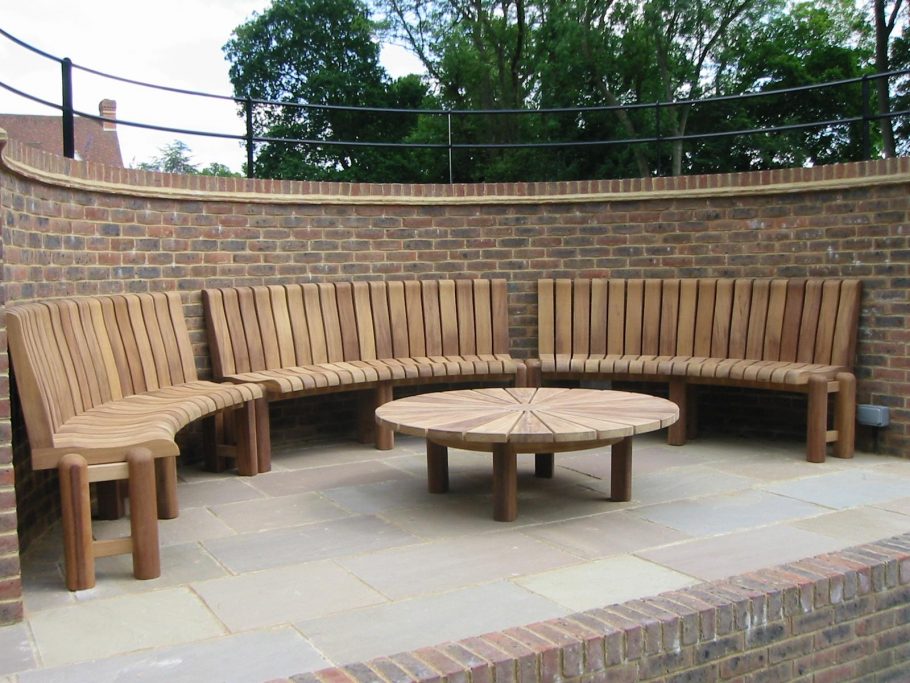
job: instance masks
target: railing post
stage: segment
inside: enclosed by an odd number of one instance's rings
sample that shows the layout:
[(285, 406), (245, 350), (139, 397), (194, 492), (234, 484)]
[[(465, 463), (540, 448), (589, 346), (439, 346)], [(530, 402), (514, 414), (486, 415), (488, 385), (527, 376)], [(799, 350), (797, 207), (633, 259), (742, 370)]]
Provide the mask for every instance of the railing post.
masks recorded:
[(75, 158), (74, 110), (73, 99), (72, 72), (72, 62), (69, 58), (65, 58), (61, 61), (62, 83), (62, 129), (63, 151), (64, 156), (71, 159)]
[(449, 177), (449, 182), (451, 185), (454, 181), (453, 176), (453, 158), (452, 135), (452, 116), (450, 111), (447, 114), (448, 138), (448, 155)]
[(253, 117), (253, 104), (251, 98), (247, 97), (244, 101), (244, 105), (246, 126), (246, 136), (247, 174), (248, 178), (254, 178), (254, 144)]
[(871, 119), (869, 103), (870, 92), (869, 79), (867, 74), (862, 77), (861, 91), (862, 103), (862, 122), (861, 135), (862, 159), (867, 160), (871, 158), (871, 148), (870, 131)]
[(662, 155), (661, 134), (661, 104), (658, 99), (655, 103), (655, 115), (656, 137), (656, 152), (657, 156), (656, 171), (658, 177), (662, 176), (662, 163), (661, 159)]

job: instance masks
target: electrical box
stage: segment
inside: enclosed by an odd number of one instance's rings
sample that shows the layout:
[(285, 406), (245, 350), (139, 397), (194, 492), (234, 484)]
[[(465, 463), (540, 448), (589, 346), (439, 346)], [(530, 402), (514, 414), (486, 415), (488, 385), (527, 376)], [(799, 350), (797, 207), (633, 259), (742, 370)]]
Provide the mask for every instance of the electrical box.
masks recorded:
[(881, 428), (888, 426), (890, 422), (889, 409), (887, 406), (880, 406), (868, 404), (859, 404), (857, 407), (857, 422), (861, 425)]

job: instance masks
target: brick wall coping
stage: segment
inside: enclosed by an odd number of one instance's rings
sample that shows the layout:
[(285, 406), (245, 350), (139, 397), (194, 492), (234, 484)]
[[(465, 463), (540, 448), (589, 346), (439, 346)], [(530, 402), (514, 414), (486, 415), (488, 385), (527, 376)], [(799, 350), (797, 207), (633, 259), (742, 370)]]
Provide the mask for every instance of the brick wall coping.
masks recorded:
[(171, 174), (109, 167), (97, 163), (77, 162), (23, 146), (0, 129), (0, 164), (16, 175), (44, 184), (82, 191), (156, 199), (242, 203), (424, 206), (507, 204), (563, 204), (660, 199), (755, 196), (849, 189), (862, 186), (904, 184), (910, 182), (910, 157), (828, 165), (814, 168), (797, 168), (737, 173), (614, 180), (543, 182), (428, 184), (391, 184), (271, 180)]
[(434, 646), (272, 681), (276, 683), (358, 683), (390, 681), (515, 683), (527, 681), (652, 681), (656, 683), (691, 681), (801, 681), (908, 680), (910, 664), (910, 532), (895, 537), (770, 568), (636, 600)]

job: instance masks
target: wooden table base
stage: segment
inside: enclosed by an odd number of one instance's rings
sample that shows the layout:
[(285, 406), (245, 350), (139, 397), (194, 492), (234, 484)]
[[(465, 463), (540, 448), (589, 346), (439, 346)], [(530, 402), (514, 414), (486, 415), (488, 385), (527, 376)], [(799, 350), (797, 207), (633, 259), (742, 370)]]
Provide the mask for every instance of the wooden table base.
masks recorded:
[[(497, 443), (492, 445), (493, 465), (493, 497), (494, 517), (495, 521), (510, 522), (517, 518), (517, 450), (514, 444)], [(631, 501), (631, 470), (632, 442), (630, 436), (611, 444), (611, 494), (609, 500), (616, 502)], [(428, 440), (426, 448), (427, 456), (428, 488), (429, 493), (445, 493), (449, 491), (448, 446)], [(553, 453), (535, 453), (535, 477), (553, 478), (555, 457)]]

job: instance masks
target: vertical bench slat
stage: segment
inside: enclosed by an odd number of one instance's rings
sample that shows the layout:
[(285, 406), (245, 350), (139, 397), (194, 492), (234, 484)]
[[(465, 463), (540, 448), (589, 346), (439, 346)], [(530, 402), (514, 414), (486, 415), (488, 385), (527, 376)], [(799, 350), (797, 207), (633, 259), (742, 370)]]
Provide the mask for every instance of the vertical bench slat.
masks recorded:
[(609, 312), (607, 328), (607, 355), (613, 355), (624, 354), (624, 351), (626, 298), (626, 280), (609, 280)]
[(229, 332), (225, 314), (224, 297), (224, 292), (219, 289), (203, 290), (202, 296), (205, 312), (207, 334), (209, 339), (219, 339), (219, 344), (210, 344), (210, 354), (212, 361), (212, 368), (215, 376), (220, 377), (236, 373), (236, 369), (232, 337)]
[(734, 292), (734, 280), (727, 278), (717, 279), (715, 298), (715, 307), (713, 319), (710, 356), (717, 358), (726, 358), (729, 347), (732, 311)]
[(319, 283), (317, 287), (322, 315), (322, 323), (324, 335), (327, 362), (335, 363), (345, 360), (345, 352), (339, 312), (338, 299), (335, 286), (329, 283)]
[(676, 355), (679, 319), (680, 282), (677, 278), (663, 281), (661, 304), (658, 355), (665, 356), (671, 356)]
[(74, 395), (69, 384), (75, 380), (75, 371), (68, 353), (65, 349), (65, 338), (61, 339), (61, 332), (59, 318), (59, 310), (55, 307), (51, 308), (38, 304), (38, 319), (40, 323), (39, 328), (35, 332), (41, 345), (37, 353), (42, 357), (54, 360), (53, 364), (46, 364), (49, 375), (45, 381), (54, 387), (54, 397), (60, 409), (60, 418), (58, 425), (75, 415), (80, 408), (81, 396)]
[(710, 356), (713, 338), (714, 316), (716, 305), (716, 279), (703, 279), (698, 281), (696, 317), (694, 336), (693, 355), (702, 358)]
[(328, 353), (325, 329), (323, 321), (322, 308), (320, 301), (320, 293), (317, 284), (308, 283), (301, 286), (302, 291), (307, 333), (306, 337), (310, 342), (311, 363), (324, 363), (328, 361)]
[(840, 282), (833, 280), (824, 281), (818, 326), (816, 333), (815, 353), (813, 359), (813, 363), (830, 364), (831, 360), (835, 324), (837, 320), (840, 292)]
[(579, 279), (574, 281), (574, 290), (571, 305), (568, 309), (572, 311), (572, 334), (571, 355), (587, 355), (590, 351), (590, 334), (591, 292), (589, 279)]
[(822, 284), (820, 280), (811, 279), (806, 283), (802, 316), (800, 326), (797, 361), (803, 363), (814, 363), (815, 351), (816, 334), (821, 307), (822, 289)]
[(572, 348), (572, 327), (573, 319), (572, 306), (573, 290), (574, 286), (572, 281), (567, 279), (557, 279), (555, 283), (554, 316), (555, 324), (554, 349), (556, 354), (561, 355), (571, 354)]
[(591, 296), (590, 351), (592, 355), (603, 356), (607, 353), (607, 328), (608, 302), (609, 292), (606, 280), (598, 278), (591, 281)]
[(510, 353), (509, 321), (508, 316), (509, 310), (507, 282), (501, 278), (490, 281), (490, 288), (491, 302), (490, 306), (493, 318), (493, 353), (497, 355), (506, 355)]
[(838, 311), (831, 358), (831, 364), (852, 367), (855, 349), (858, 322), (860, 310), (861, 282), (857, 280), (849, 280), (841, 283), (840, 303)]
[[(129, 361), (124, 352), (121, 334), (110, 334), (108, 347), (110, 354), (110, 361), (114, 367), (112, 374), (116, 379), (116, 386), (111, 382), (112, 399), (117, 399), (132, 393), (132, 383), (129, 365)], [(100, 301), (100, 313), (105, 329), (117, 330), (116, 316), (114, 303), (111, 297), (102, 297)]]
[(644, 306), (644, 281), (640, 279), (628, 281), (626, 289), (626, 306), (623, 353), (630, 355), (641, 355), (641, 351), (643, 310)]
[(242, 318), (238, 293), (236, 289), (224, 290), (224, 308), (227, 325), (233, 344), (233, 358), (236, 372), (249, 372), (251, 368), (250, 356), (248, 351), (247, 340)]
[(553, 279), (541, 279), (538, 283), (538, 351), (541, 355), (549, 356), (555, 353), (555, 311), (554, 307), (555, 285)]
[[(15, 312), (7, 312), (6, 319), (10, 354), (18, 358), (28, 358), (29, 362), (14, 366), (22, 411), (26, 420), (31, 448), (41, 448), (51, 446), (52, 434), (63, 420), (62, 402), (64, 395), (52, 378), (60, 377), (59, 366), (54, 357), (44, 352), (41, 343), (52, 342), (49, 317), (43, 307), (34, 304), (20, 306)], [(53, 390), (48, 392), (41, 392), (42, 386)]]
[(133, 360), (140, 357), (140, 352), (129, 320), (130, 316), (128, 302), (124, 297), (116, 297), (113, 301), (113, 309), (115, 322), (110, 328), (119, 330), (119, 340), (118, 349), (122, 344), (122, 350), (125, 358), (125, 362), (129, 368), (129, 376), (128, 381), (122, 380), (125, 394), (140, 393), (144, 390), (145, 382), (140, 364)]
[(410, 334), (409, 330), (410, 322), (406, 300), (404, 282), (397, 281), (388, 284), (388, 297), (389, 319), (391, 324), (392, 350), (393, 357), (402, 358), (412, 357), (410, 350)]
[(67, 366), (67, 375), (74, 408), (77, 413), (84, 411), (93, 405), (89, 391), (88, 374), (84, 365), (84, 355), (72, 352), (73, 345), (84, 347), (83, 333), (80, 325), (74, 323), (74, 310), (76, 306), (73, 301), (64, 301), (58, 310), (55, 306), (55, 326), (58, 330), (55, 336), (58, 341), (64, 362)]
[(764, 346), (765, 330), (769, 300), (769, 282), (765, 280), (755, 280), (752, 286), (752, 299), (749, 318), (745, 359), (760, 359)]
[(183, 369), (182, 382), (198, 381), (198, 377), (195, 362), (194, 355), (184, 314), (182, 301), (180, 295), (176, 292), (168, 292), (166, 295), (168, 311), (171, 322), (171, 328), (176, 338), (176, 344)]
[[(98, 332), (95, 328), (89, 303), (84, 300), (66, 302), (66, 306), (61, 316), (76, 371), (81, 382), (82, 396), (82, 404), (86, 409), (103, 404), (101, 384), (108, 382), (106, 373), (100, 371), (104, 367), (98, 365), (98, 356), (100, 343), (98, 339)], [(100, 332), (101, 337), (106, 336), (103, 327)]]
[(171, 362), (167, 355), (163, 335), (158, 320), (158, 314), (154, 299), (148, 295), (144, 294), (138, 297), (140, 310), (145, 331), (148, 337), (148, 347), (153, 359), (153, 365), (155, 388), (159, 389), (173, 384), (171, 377)]
[(479, 355), (494, 355), (494, 322), (492, 308), (492, 294), (490, 280), (475, 280), (473, 284), (473, 307), (475, 318), (474, 330), (475, 334), (475, 352)]
[(641, 351), (642, 355), (654, 356), (658, 355), (660, 345), (662, 281), (658, 279), (647, 279), (644, 285), (644, 298), (641, 345)]
[(141, 368), (141, 377), (139, 383), (135, 384), (136, 388), (141, 392), (157, 390), (159, 386), (158, 379), (158, 369), (152, 350), (141, 302), (135, 298), (125, 298), (126, 319), (125, 323), (130, 330), (135, 341)]
[(296, 353), (287, 292), (285, 288), (279, 285), (271, 285), (266, 288), (268, 293), (268, 302), (271, 312), (271, 319), (274, 325), (279, 361), (281, 367), (297, 366)]
[(438, 281), (421, 281), (423, 317), (423, 334), (427, 357), (438, 357), (443, 355), (442, 332), (442, 327), (440, 319), (440, 302)]
[(455, 281), (449, 280), (436, 281), (436, 290), (438, 294), (438, 302), (443, 356), (454, 356), (459, 354), (458, 346), (459, 338), (459, 332), (458, 327), (459, 321), (457, 305)]
[(178, 343), (179, 336), (174, 327), (174, 322), (167, 295), (154, 297), (144, 293), (141, 297), (148, 297), (149, 301), (147, 305), (151, 313), (153, 309), (160, 338), (159, 353), (163, 353), (167, 365), (169, 385), (178, 384), (188, 381), (185, 376), (188, 369)]
[(677, 355), (684, 356), (693, 356), (695, 347), (695, 325), (697, 313), (698, 293), (698, 280), (687, 279), (682, 282), (680, 287), (679, 320), (677, 338)]
[(100, 392), (100, 401), (103, 403), (120, 397), (120, 386), (118, 369), (110, 346), (101, 303), (99, 299), (92, 299), (82, 308), (84, 317), (83, 323), (94, 364), (100, 369), (100, 375), (98, 381)]
[(783, 332), (783, 327), (786, 309), (787, 281), (776, 279), (770, 283), (769, 301), (765, 329), (765, 338), (761, 358), (764, 360), (779, 361)]
[(252, 293), (259, 325), (259, 335), (262, 341), (264, 365), (262, 369), (273, 367), (281, 363), (281, 354), (278, 344), (277, 326), (274, 317), (270, 292), (266, 287), (254, 287)]
[(265, 366), (265, 357), (253, 291), (250, 287), (239, 287), (237, 291), (237, 302), (249, 365), (249, 370), (262, 370)]
[(458, 355), (476, 355), (478, 346), (476, 337), (477, 333), (475, 302), (475, 294), (473, 284), (470, 280), (456, 280), (455, 289), (457, 309), (457, 321)]
[(423, 309), (423, 293), (420, 281), (409, 281), (404, 283), (408, 331), (409, 353), (405, 357), (425, 357), (429, 354), (426, 347), (425, 328)]
[(334, 293), (338, 314), (338, 328), (340, 332), (340, 340), (343, 360), (352, 360), (360, 358), (359, 337), (353, 294), (353, 288), (351, 282), (339, 282), (334, 284)]
[[(390, 308), (391, 292), (384, 282), (371, 281), (369, 285), (370, 306), (372, 314), (376, 357), (380, 359), (394, 358), (395, 336), (392, 331), (395, 326), (402, 325), (406, 328), (406, 319), (405, 317), (396, 320), (394, 326), (390, 314)], [(403, 336), (406, 340), (406, 329)], [(401, 298), (403, 302), (403, 289)]]
[(787, 281), (786, 303), (783, 318), (779, 357), (780, 361), (795, 362), (797, 358), (799, 334), (804, 302), (805, 279), (795, 279)]
[(288, 314), (290, 319), (294, 343), (295, 362), (293, 365), (299, 366), (308, 365), (314, 363), (313, 339), (310, 333), (310, 323), (305, 294), (304, 285), (286, 285), (285, 289), (288, 303)]
[(372, 310), (370, 282), (360, 281), (353, 283), (354, 310), (357, 327), (358, 343), (361, 360), (374, 360), (378, 357), (377, 344), (376, 317)]
[(752, 294), (752, 280), (742, 279), (737, 279), (734, 288), (732, 312), (730, 328), (730, 337), (728, 353), (728, 357), (734, 359), (742, 359), (746, 357), (746, 353)]
[(80, 327), (81, 335), (78, 350), (81, 357), (81, 362), (88, 376), (88, 387), (91, 406), (99, 405), (111, 399), (112, 388), (111, 384), (114, 379), (110, 377), (111, 366), (106, 364), (102, 349), (107, 347), (106, 338), (107, 336), (102, 317), (95, 314), (100, 312), (100, 303), (96, 300), (83, 300), (74, 301), (76, 316), (73, 321), (73, 325)]

